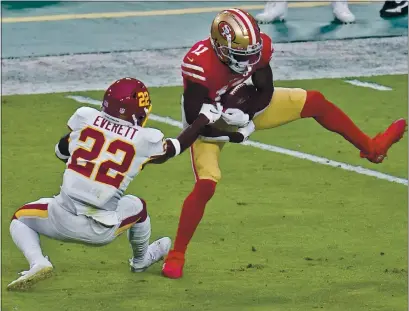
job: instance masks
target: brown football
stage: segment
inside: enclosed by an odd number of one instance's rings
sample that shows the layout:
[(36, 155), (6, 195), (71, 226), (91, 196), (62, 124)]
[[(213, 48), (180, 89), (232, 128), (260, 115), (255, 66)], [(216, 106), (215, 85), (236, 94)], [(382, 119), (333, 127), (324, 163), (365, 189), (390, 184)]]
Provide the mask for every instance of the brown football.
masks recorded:
[(256, 89), (253, 85), (248, 85), (243, 83), (231, 89), (227, 92), (221, 97), (221, 103), (224, 109), (231, 108), (236, 108), (246, 113), (248, 113), (250, 102), (250, 98), (254, 96)]

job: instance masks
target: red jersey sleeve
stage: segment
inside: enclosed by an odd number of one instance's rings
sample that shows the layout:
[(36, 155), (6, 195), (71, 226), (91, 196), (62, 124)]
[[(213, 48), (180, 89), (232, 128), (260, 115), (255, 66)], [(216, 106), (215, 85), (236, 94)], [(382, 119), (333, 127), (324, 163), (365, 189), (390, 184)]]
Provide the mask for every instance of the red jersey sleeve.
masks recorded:
[(271, 60), (274, 50), (271, 38), (267, 35), (265, 33), (261, 33), (261, 37), (263, 41), (263, 46), (262, 53), (260, 61), (261, 65), (260, 67), (263, 67), (267, 65)]
[(208, 87), (210, 82), (208, 76), (210, 75), (207, 68), (208, 59), (210, 51), (208, 46), (202, 41), (200, 41), (194, 45), (184, 57), (181, 66), (181, 70), (184, 81), (186, 80), (203, 85), (203, 86)]

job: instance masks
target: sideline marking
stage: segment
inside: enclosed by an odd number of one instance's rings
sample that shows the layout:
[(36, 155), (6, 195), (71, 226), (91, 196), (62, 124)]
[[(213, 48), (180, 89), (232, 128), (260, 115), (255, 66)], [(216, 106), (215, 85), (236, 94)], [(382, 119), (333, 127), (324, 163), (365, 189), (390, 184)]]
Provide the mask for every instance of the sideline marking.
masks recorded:
[(392, 88), (375, 83), (371, 82), (366, 82), (354, 79), (355, 80), (345, 80), (344, 82), (357, 86), (365, 87), (370, 88), (381, 91), (389, 91), (393, 90)]
[[(266, 144), (249, 140), (242, 144), (268, 151), (288, 155), (296, 158), (308, 160), (312, 162), (343, 169), (343, 170), (355, 172), (359, 174), (370, 176), (387, 181), (405, 185), (408, 186), (408, 180), (365, 168), (331, 160), (326, 158), (321, 157), (301, 152)], [(164, 117), (153, 114), (149, 114), (151, 120), (163, 123), (180, 128), (182, 128), (182, 122), (173, 119), (169, 117)], [(99, 106), (101, 106), (101, 102), (94, 99), (82, 96), (65, 96), (78, 102)]]
[[(222, 7), (211, 7), (193, 8), (171, 9), (162, 10), (142, 11), (109, 12), (95, 13), (64, 14), (35, 16), (15, 17), (3, 17), (1, 23), (5, 23), (40, 22), (82, 19), (120, 18), (131, 17), (158, 16), (181, 15), (188, 14), (192, 14), (216, 12), (229, 8), (224, 6)], [(331, 2), (309, 2), (289, 3), (289, 7), (300, 8), (304, 8), (322, 6), (328, 5)], [(252, 5), (234, 6), (237, 8), (245, 10), (260, 10), (264, 9), (264, 4), (262, 5)], [(359, 5), (362, 1), (349, 1), (354, 2)]]

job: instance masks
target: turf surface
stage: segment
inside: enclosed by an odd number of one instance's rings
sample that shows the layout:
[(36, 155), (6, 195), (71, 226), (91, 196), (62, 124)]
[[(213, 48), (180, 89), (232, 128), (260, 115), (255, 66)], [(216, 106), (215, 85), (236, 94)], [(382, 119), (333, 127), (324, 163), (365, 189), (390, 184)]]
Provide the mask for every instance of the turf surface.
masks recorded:
[[(9, 221), (15, 209), (25, 203), (58, 193), (64, 166), (53, 154), (55, 142), (66, 132), (66, 121), (80, 104), (65, 98), (66, 94), (3, 96), (2, 101), (2, 138), (3, 142), (2, 165), (2, 304), (5, 311), (48, 310), (267, 310), (369, 310), (402, 311), (407, 309), (407, 186), (402, 185), (245, 146), (229, 145), (223, 151), (221, 161), (223, 179), (190, 246), (184, 279), (170, 280), (160, 276), (160, 263), (141, 274), (130, 274), (127, 264), (130, 250), (125, 234), (108, 246), (100, 248), (63, 243), (42, 237), (42, 247), (55, 265), (54, 277), (39, 284), (29, 291), (18, 293), (5, 291), (6, 285), (17, 277), (17, 272), (27, 268), (26, 261), (14, 245), (8, 231)], [(346, 112), (371, 136), (382, 130), (398, 117), (407, 116), (407, 75), (361, 79), (392, 87), (394, 91), (384, 92), (350, 85), (338, 79), (312, 80), (277, 82), (279, 86), (319, 89)], [(301, 120), (279, 128), (253, 134), (253, 140), (305, 152), (407, 178), (407, 138), (391, 149), (388, 159), (382, 165), (375, 165), (359, 158), (357, 151), (339, 136), (325, 131), (313, 120)], [(128, 192), (142, 197), (147, 201), (152, 221), (152, 238), (166, 235), (174, 237), (182, 202), (193, 186), (193, 179), (188, 152), (164, 165), (148, 167), (130, 186)], [(180, 119), (180, 88), (153, 88), (151, 92), (156, 114)], [(162, 129), (168, 136), (176, 136), (179, 129), (152, 121), (148, 125)], [(102, 92), (79, 92), (74, 94), (100, 99)]]

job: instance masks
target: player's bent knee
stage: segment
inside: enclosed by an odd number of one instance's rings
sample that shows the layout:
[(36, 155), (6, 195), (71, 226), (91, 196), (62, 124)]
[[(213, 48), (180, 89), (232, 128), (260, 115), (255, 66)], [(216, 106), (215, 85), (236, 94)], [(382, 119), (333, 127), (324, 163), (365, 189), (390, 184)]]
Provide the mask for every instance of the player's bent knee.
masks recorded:
[(320, 116), (324, 113), (329, 103), (326, 99), (324, 95), (319, 91), (313, 90), (308, 90), (307, 93), (305, 104), (302, 111), (301, 112), (301, 117), (303, 118)]
[(197, 198), (202, 201), (209, 201), (213, 196), (215, 192), (217, 183), (215, 181), (208, 179), (198, 179), (195, 185), (194, 191), (197, 192)]
[(144, 222), (147, 218), (148, 214), (146, 201), (144, 199), (131, 195), (126, 195), (119, 201), (118, 208), (122, 219), (128, 219), (126, 218), (136, 219), (137, 223)]

